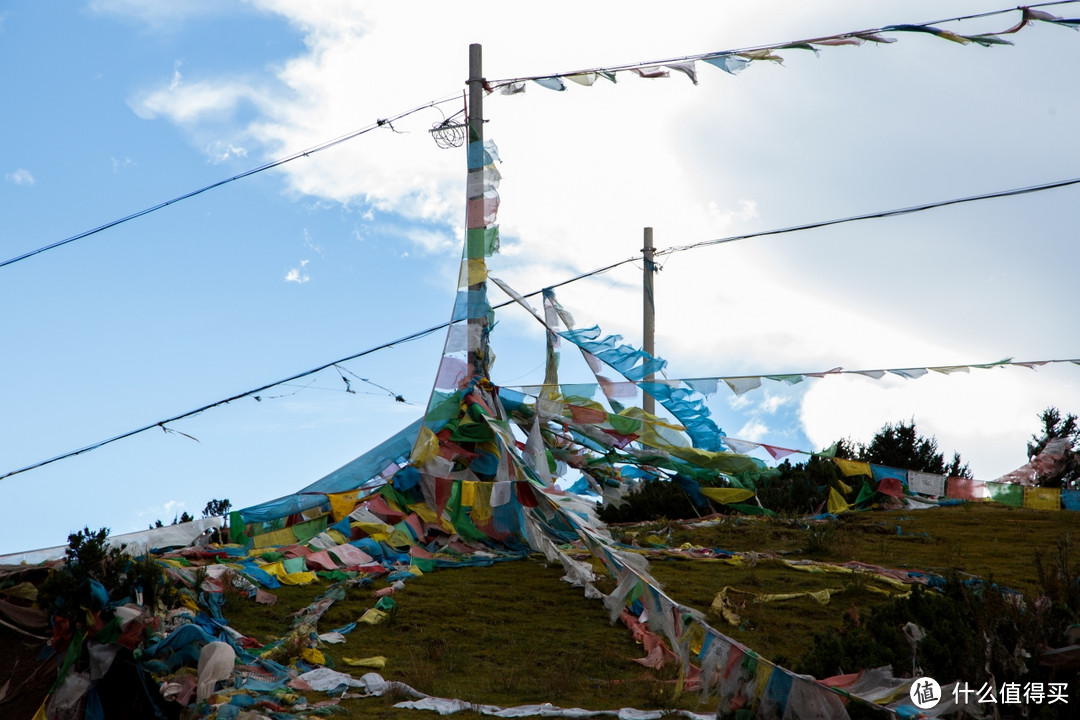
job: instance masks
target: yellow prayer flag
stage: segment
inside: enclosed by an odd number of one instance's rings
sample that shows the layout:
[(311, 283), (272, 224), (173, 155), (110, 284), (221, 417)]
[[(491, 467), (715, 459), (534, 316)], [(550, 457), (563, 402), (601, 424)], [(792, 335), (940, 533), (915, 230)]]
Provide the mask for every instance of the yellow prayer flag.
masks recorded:
[(285, 573), (278, 576), (278, 580), (282, 583), (288, 585), (305, 585), (317, 581), (317, 576), (314, 572), (304, 571), (305, 572)]
[(755, 698), (761, 698), (764, 693), (775, 666), (759, 657), (756, 669), (756, 679)]
[(488, 277), (488, 271), (484, 257), (463, 259), (459, 275), (459, 288), (465, 288), (471, 285), (475, 285), (486, 281)]
[(438, 525), (440, 522), (439, 518), (434, 511), (424, 503), (415, 503), (408, 506), (409, 510), (415, 513), (419, 517), (422, 522), (429, 524), (434, 524)]
[(279, 529), (258, 535), (253, 538), (253, 543), (256, 548), (262, 548), (274, 546), (283, 546), (295, 544), (297, 540), (295, 533), (291, 527)]
[(323, 653), (317, 649), (313, 648), (303, 648), (300, 652), (300, 656), (307, 662), (320, 665), (326, 665), (326, 659)]
[(278, 561), (262, 565), (258, 568), (275, 577), (285, 574), (285, 571), (282, 562)]
[(848, 510), (850, 506), (839, 492), (834, 488), (830, 488), (827, 509), (830, 514), (838, 514)]
[(732, 474), (757, 470), (756, 462), (760, 462), (746, 456), (725, 452), (714, 452), (692, 447), (668, 447), (663, 448), (674, 456), (705, 468)]
[(834, 461), (845, 476), (855, 476), (862, 475), (871, 476), (870, 464), (866, 462), (859, 462), (837, 458), (833, 458)]
[(732, 606), (727, 597), (727, 591), (731, 588), (725, 587), (715, 596), (711, 604), (711, 608), (714, 612), (718, 613), (732, 626), (738, 627), (741, 622), (741, 617), (732, 610)]
[(1060, 488), (1038, 487), (1024, 487), (1023, 496), (1023, 506), (1029, 508), (1043, 510), (1060, 510), (1061, 504)]
[(739, 502), (746, 500), (754, 496), (754, 491), (740, 488), (722, 488), (700, 487), (701, 493), (710, 499), (723, 504), (727, 504)]
[(696, 655), (700, 653), (706, 636), (705, 628), (701, 625), (695, 622), (685, 631), (684, 639), (692, 653)]
[(346, 491), (348, 492), (328, 494), (331, 506), (332, 519), (335, 523), (348, 516), (355, 508), (358, 497), (359, 490)]
[(460, 503), (462, 507), (471, 507), (475, 504), (476, 498), (478, 481), (462, 481)]
[(406, 532), (396, 526), (385, 540), (386, 543), (392, 547), (397, 548), (403, 548), (411, 546), (414, 542), (413, 538)]
[(435, 434), (428, 428), (422, 425), (410, 457), (411, 461), (414, 466), (418, 466), (423, 465), (435, 457), (439, 450), (439, 441)]
[(972, 41), (965, 37), (949, 31), (940, 30), (935, 34), (939, 37), (961, 44), (968, 44)]
[(486, 525), (492, 520), (493, 510), (491, 503), (491, 496), (493, 488), (493, 483), (481, 483), (477, 485), (476, 495), (470, 512), (470, 516), (474, 523), (479, 526)]
[(774, 54), (771, 49), (763, 49), (759, 50), (753, 50), (743, 53), (739, 53), (739, 57), (744, 57), (751, 60), (765, 60), (775, 62), (779, 64), (783, 63), (782, 57)]
[(350, 542), (350, 538), (346, 536), (335, 528), (329, 528), (325, 533), (339, 545)]
[(371, 625), (376, 625), (382, 622), (388, 618), (388, 614), (375, 608), (370, 608), (357, 620), (359, 622)]
[(385, 539), (393, 529), (392, 527), (383, 523), (369, 522), (352, 522), (351, 527), (356, 528), (368, 536), (378, 541)]
[(384, 656), (374, 656), (366, 658), (355, 658), (343, 657), (342, 660), (346, 665), (353, 667), (359, 667), (377, 669), (383, 669), (388, 659)]

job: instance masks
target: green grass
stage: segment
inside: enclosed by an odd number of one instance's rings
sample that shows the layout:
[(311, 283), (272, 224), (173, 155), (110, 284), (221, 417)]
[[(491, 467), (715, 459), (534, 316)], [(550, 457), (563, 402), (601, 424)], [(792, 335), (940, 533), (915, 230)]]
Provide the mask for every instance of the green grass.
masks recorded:
[(872, 512), (844, 515), (834, 524), (817, 525), (790, 520), (771, 520), (733, 516), (712, 527), (679, 529), (672, 534), (671, 545), (687, 543), (738, 552), (770, 552), (792, 557), (805, 557), (834, 562), (854, 561), (947, 574), (949, 570), (994, 579), (1021, 590), (1032, 590), (1039, 584), (1033, 557), (1036, 550), (1053, 551), (1058, 540), (1068, 534), (1080, 540), (1080, 513), (1036, 511), (990, 503), (972, 504), (915, 511)]
[[(322, 649), (335, 668), (358, 676), (369, 670), (348, 667), (343, 658), (387, 657), (386, 666), (379, 672), (386, 680), (398, 680), (430, 695), (505, 706), (548, 702), (562, 706), (595, 709), (677, 707), (700, 709), (696, 695), (684, 695), (680, 701), (671, 700), (678, 672), (665, 670), (658, 674), (631, 661), (646, 654), (621, 624), (611, 625), (602, 602), (585, 599), (582, 590), (560, 581), (563, 571), (535, 556), (522, 561), (498, 563), (490, 567), (441, 570), (407, 581), (405, 590), (394, 595), (399, 607), (391, 619), (374, 626), (359, 624), (343, 644), (326, 645)], [(231, 602), (225, 613), (232, 627), (263, 642), (271, 639), (275, 622), (278, 637), (290, 628), (292, 614), (326, 589), (323, 585), (277, 589), (278, 603), (269, 609), (246, 602)], [(334, 602), (318, 624), (321, 632), (353, 622), (375, 603), (370, 588), (351, 589), (345, 601)], [(356, 714), (382, 713), (384, 717), (416, 717), (390, 708), (388, 700), (350, 700), (345, 703)]]
[[(897, 569), (980, 577), (1037, 597), (1040, 586), (1035, 554), (1056, 555), (1058, 541), (1070, 536), (1080, 541), (1080, 513), (1046, 512), (989, 503), (963, 505), (915, 511), (874, 512), (844, 515), (834, 523), (817, 525), (792, 521), (734, 517), (712, 527), (678, 530), (672, 534), (672, 544), (688, 543), (738, 552), (763, 552), (789, 559), (811, 559), (833, 563), (855, 561)], [(726, 586), (758, 593), (781, 593), (840, 589), (827, 606), (807, 598), (773, 603), (755, 603), (750, 596), (743, 596), (746, 605), (739, 613), (747, 622), (735, 628), (713, 613), (709, 618), (714, 627), (780, 664), (795, 660), (808, 646), (814, 635), (838, 629), (844, 612), (864, 613), (889, 601), (887, 596), (870, 591), (865, 585), (885, 586), (871, 578), (810, 574), (790, 569), (777, 559), (760, 559), (755, 567), (736, 567), (721, 563), (670, 559), (652, 560), (653, 573), (674, 599), (707, 612), (717, 592)]]
[[(776, 662), (791, 666), (812, 643), (813, 635), (839, 630), (845, 613), (866, 613), (889, 600), (870, 587), (888, 587), (870, 577), (799, 572), (782, 564), (780, 557), (839, 563), (853, 560), (895, 568), (976, 575), (1031, 594), (1039, 590), (1036, 550), (1053, 554), (1064, 536), (1080, 537), (1080, 513), (1032, 511), (987, 503), (917, 511), (854, 513), (827, 525), (733, 517), (717, 525), (695, 529), (669, 523), (673, 548), (683, 543), (761, 554), (756, 562), (733, 565), (724, 562), (651, 557), (651, 571), (671, 598), (707, 613), (710, 625)], [(342, 658), (387, 657), (381, 675), (433, 695), (504, 706), (549, 702), (562, 706), (594, 709), (680, 707), (708, 713), (713, 707), (699, 705), (695, 694), (674, 699), (675, 670), (656, 673), (631, 661), (646, 654), (621, 624), (611, 625), (602, 602), (584, 598), (582, 590), (560, 581), (563, 571), (534, 556), (524, 561), (498, 563), (491, 567), (440, 570), (409, 581), (397, 596), (398, 610), (391, 620), (377, 626), (359, 625), (342, 644), (322, 647), (336, 669), (359, 676), (368, 670), (347, 667)], [(264, 643), (282, 636), (291, 628), (291, 614), (309, 604), (327, 584), (275, 589), (279, 602), (270, 609), (251, 602), (230, 602), (225, 613), (232, 626)], [(334, 603), (319, 623), (319, 632), (348, 624), (375, 604), (370, 588), (354, 588), (345, 600)], [(394, 710), (391, 699), (346, 700), (342, 707), (353, 717), (417, 717), (414, 711)], [(817, 591), (825, 587), (837, 592), (826, 606), (808, 598), (759, 604), (751, 594)], [(710, 609), (716, 593), (725, 587), (735, 588), (728, 596), (741, 620), (734, 627)], [(646, 537), (657, 528), (615, 530), (617, 538)]]

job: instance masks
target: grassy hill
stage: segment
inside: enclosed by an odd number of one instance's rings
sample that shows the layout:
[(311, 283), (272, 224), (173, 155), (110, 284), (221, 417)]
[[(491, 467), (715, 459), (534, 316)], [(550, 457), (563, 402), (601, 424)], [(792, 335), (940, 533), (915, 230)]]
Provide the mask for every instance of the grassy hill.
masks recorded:
[[(1022, 593), (1027, 606), (1077, 580), (1072, 538), (1080, 537), (1080, 515), (974, 503), (928, 510), (850, 514), (826, 523), (728, 516), (706, 523), (667, 522), (613, 528), (614, 536), (650, 558), (650, 571), (673, 599), (706, 613), (710, 625), (775, 662), (797, 669), (814, 646), (814, 635), (835, 637), (907, 591), (865, 568), (836, 572), (810, 572), (789, 562), (812, 560), (827, 568), (850, 562), (957, 578), (982, 578)], [(340, 643), (321, 646), (328, 665), (358, 677), (371, 669), (350, 666), (349, 659), (386, 658), (380, 674), (434, 696), (506, 706), (549, 702), (559, 706), (595, 709), (640, 708), (682, 708), (704, 713), (715, 712), (715, 701), (702, 704), (696, 694), (678, 693), (677, 671), (669, 667), (655, 672), (633, 661), (645, 654), (626, 629), (609, 623), (607, 608), (561, 580), (563, 570), (534, 555), (521, 561), (499, 562), (489, 567), (440, 570), (409, 580), (394, 597), (398, 609), (383, 624), (358, 626)], [(276, 589), (277, 603), (268, 607), (230, 593), (223, 611), (231, 627), (265, 645), (290, 633), (295, 615), (328, 589), (325, 582)], [(319, 633), (350, 624), (376, 603), (371, 593), (386, 583), (378, 581), (368, 587), (349, 587), (318, 621)], [(32, 643), (3, 628), (0, 665), (17, 684), (34, 668)], [(348, 698), (332, 711), (339, 717), (417, 717), (416, 712), (391, 707), (402, 695), (379, 698)], [(21, 691), (17, 707), (7, 687), (0, 694), (0, 715), (29, 718), (48, 688), (39, 671), (37, 695)], [(693, 545), (725, 550), (706, 559), (691, 559), (684, 551)], [(761, 595), (818, 593), (765, 602)], [(723, 590), (727, 619), (713, 604)], [(597, 587), (609, 593), (614, 584), (604, 580)], [(321, 693), (307, 693), (311, 702), (325, 698)]]

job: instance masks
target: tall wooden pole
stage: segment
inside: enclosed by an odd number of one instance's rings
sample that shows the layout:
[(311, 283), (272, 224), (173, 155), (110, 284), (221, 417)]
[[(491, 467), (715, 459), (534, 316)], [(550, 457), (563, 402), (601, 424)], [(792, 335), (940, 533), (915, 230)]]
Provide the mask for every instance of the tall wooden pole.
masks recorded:
[(483, 87), (484, 81), (482, 69), (482, 46), (477, 43), (469, 45), (469, 95), (468, 118), (469, 142), (478, 142), (483, 143), (483, 100), (484, 92)]
[[(643, 348), (650, 356), (655, 356), (655, 317), (654, 284), (655, 267), (654, 260), (653, 228), (647, 226), (644, 230), (643, 265), (643, 333), (644, 337)], [(655, 400), (651, 395), (644, 393), (642, 409), (651, 414), (655, 414)], [(654, 381), (655, 377), (650, 373), (644, 379), (648, 382)]]
[[(484, 79), (482, 69), (482, 44), (475, 43), (469, 45), (469, 78), (467, 82), (469, 90), (469, 96), (467, 124), (467, 146), (483, 148), (484, 139), (483, 114)], [(487, 322), (485, 317), (468, 317), (468, 350), (467, 361), (470, 374), (486, 377), (488, 361), (486, 349), (486, 326)], [(468, 285), (469, 293), (483, 290), (487, 283), (482, 282)], [(483, 227), (482, 211), (479, 218), (468, 218), (467, 226), (471, 228), (473, 224)], [(484, 171), (480, 168), (473, 168), (470, 163), (469, 173)], [(482, 207), (483, 201), (482, 194), (479, 202)], [(467, 202), (475, 199), (467, 197)], [(482, 187), (482, 183), (475, 186)]]

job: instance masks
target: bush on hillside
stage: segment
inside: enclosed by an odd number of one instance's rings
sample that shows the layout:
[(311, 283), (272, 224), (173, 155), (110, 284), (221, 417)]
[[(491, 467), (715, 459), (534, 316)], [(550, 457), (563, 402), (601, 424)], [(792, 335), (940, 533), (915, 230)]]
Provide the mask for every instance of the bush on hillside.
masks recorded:
[(697, 507), (688, 492), (675, 481), (650, 479), (642, 482), (623, 497), (624, 502), (618, 507), (612, 505), (602, 506), (598, 505), (597, 511), (600, 518), (607, 523), (640, 522), (662, 518), (675, 519), (684, 519), (697, 517), (714, 512), (706, 503)]
[(114, 600), (134, 599), (141, 594), (144, 605), (153, 608), (161, 597), (166, 584), (161, 568), (150, 558), (134, 558), (126, 552), (126, 545), (108, 546), (109, 529), (104, 527), (95, 532), (85, 528), (69, 535), (64, 563), (53, 570), (39, 588), (38, 603), (46, 611), (69, 620), (77, 627), (86, 623), (87, 612), (102, 611)]
[[(890, 664), (897, 676), (927, 675), (943, 683), (960, 680), (977, 690), (992, 679), (998, 689), (1005, 683), (1060, 682), (1069, 678), (1055, 676), (1053, 670), (1038, 665), (1038, 654), (1044, 648), (1062, 645), (1066, 629), (1077, 620), (1076, 597), (1046, 595), (1047, 587), (1035, 599), (998, 586), (991, 581), (977, 583), (952, 577), (938, 590), (916, 586), (908, 597), (899, 598), (861, 618), (857, 610), (846, 613), (840, 631), (815, 635), (813, 646), (796, 662), (794, 670), (822, 678)], [(915, 623), (926, 635), (917, 645), (914, 671), (911, 645), (903, 630), (908, 623)], [(1028, 706), (1039, 717), (1055, 718), (1056, 709)], [(1061, 573), (1060, 554), (1049, 573)]]
[(799, 516), (812, 514), (818, 511), (827, 499), (829, 487), (835, 487), (842, 476), (836, 465), (828, 458), (813, 456), (805, 463), (791, 464), (787, 459), (776, 468), (778, 472), (772, 476), (760, 478), (757, 484), (757, 495), (763, 506), (783, 515)]

